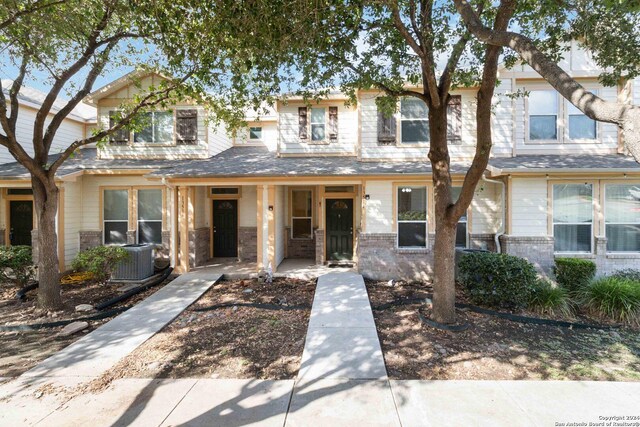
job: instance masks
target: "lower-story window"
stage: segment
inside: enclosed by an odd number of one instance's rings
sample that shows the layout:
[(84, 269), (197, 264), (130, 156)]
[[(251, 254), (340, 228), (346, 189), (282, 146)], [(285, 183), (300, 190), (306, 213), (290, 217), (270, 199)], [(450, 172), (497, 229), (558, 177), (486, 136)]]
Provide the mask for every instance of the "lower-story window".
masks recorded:
[(311, 190), (299, 190), (292, 190), (291, 195), (292, 217), (292, 224), (291, 231), (293, 239), (313, 239), (312, 212), (312, 194)]
[(592, 253), (593, 219), (593, 184), (553, 184), (553, 222), (554, 248), (555, 252), (580, 253)]
[(162, 244), (162, 189), (139, 189), (137, 199), (138, 203), (137, 210), (138, 217), (137, 222), (137, 233), (138, 243), (143, 244)]
[(118, 245), (127, 243), (127, 238), (129, 211), (129, 191), (126, 189), (114, 189), (112, 190), (104, 190), (103, 199), (103, 241), (105, 245)]
[(427, 190), (425, 186), (399, 186), (397, 192), (397, 223), (398, 247), (405, 248), (425, 248), (427, 245)]
[(624, 184), (607, 184), (605, 187), (605, 234), (607, 238), (607, 251), (614, 252), (640, 252), (640, 186)]
[[(467, 247), (468, 219), (466, 210), (465, 212), (458, 221), (456, 235), (456, 241), (455, 243), (456, 247), (465, 248)], [(452, 198), (454, 203), (456, 202), (460, 195), (462, 187), (452, 187)]]

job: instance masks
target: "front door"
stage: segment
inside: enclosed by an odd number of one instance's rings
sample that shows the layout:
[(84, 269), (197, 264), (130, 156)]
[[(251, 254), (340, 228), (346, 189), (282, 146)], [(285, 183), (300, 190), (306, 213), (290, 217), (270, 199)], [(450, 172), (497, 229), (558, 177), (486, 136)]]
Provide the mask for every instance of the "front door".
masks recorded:
[(9, 202), (10, 204), (10, 244), (14, 246), (19, 245), (24, 245), (31, 246), (32, 242), (31, 234), (33, 227), (33, 202), (29, 200), (13, 200)]
[(213, 200), (213, 257), (237, 257), (237, 227), (238, 217), (237, 200)]
[(353, 199), (326, 199), (326, 223), (327, 257), (328, 260), (351, 260), (353, 255)]

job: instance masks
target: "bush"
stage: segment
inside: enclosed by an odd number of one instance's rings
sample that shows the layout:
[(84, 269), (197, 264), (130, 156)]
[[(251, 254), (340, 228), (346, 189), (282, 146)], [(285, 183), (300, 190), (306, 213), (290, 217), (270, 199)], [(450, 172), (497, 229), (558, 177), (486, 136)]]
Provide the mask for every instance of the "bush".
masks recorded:
[(640, 282), (611, 276), (600, 278), (594, 281), (589, 285), (581, 289), (580, 294), (580, 300), (587, 308), (600, 315), (616, 321), (639, 325), (640, 323)]
[(32, 257), (32, 248), (29, 246), (14, 246), (4, 247), (0, 247), (0, 282), (14, 282), (21, 286), (25, 286), (29, 280), (33, 279), (35, 272), (35, 268)]
[(590, 283), (594, 278), (596, 271), (596, 266), (594, 262), (589, 260), (577, 258), (556, 258), (554, 271), (558, 284), (570, 292), (576, 292)]
[(610, 276), (612, 277), (631, 280), (640, 283), (640, 270), (630, 269), (624, 269), (615, 272)]
[(115, 246), (98, 246), (80, 252), (72, 262), (72, 269), (76, 271), (82, 271), (92, 273), (94, 279), (101, 281), (105, 281), (109, 279), (113, 270), (117, 264), (126, 260), (129, 258), (129, 254), (124, 248)]
[(502, 308), (525, 308), (529, 303), (537, 277), (536, 271), (532, 264), (525, 259), (505, 254), (489, 253), (470, 253), (462, 256), (459, 265), (459, 281), (469, 292), (471, 298), (475, 303)]
[(570, 317), (572, 314), (572, 306), (567, 290), (544, 279), (538, 279), (533, 288), (529, 305), (532, 310), (542, 314), (548, 314), (558, 316)]

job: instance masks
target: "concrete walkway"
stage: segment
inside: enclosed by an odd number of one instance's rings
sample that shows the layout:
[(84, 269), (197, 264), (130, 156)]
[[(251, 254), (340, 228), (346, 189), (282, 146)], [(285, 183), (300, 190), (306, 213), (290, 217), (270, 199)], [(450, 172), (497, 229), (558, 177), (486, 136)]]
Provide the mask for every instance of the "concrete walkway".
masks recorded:
[(362, 275), (350, 272), (336, 272), (323, 275), (318, 278), (300, 369), (294, 388), (286, 426), (329, 425), (357, 425), (366, 419), (366, 425), (400, 425), (394, 402), (367, 292)]
[(44, 361), (24, 374), (23, 377), (96, 377), (105, 372), (169, 323), (220, 279), (220, 275), (212, 275), (205, 272), (183, 274), (148, 298)]

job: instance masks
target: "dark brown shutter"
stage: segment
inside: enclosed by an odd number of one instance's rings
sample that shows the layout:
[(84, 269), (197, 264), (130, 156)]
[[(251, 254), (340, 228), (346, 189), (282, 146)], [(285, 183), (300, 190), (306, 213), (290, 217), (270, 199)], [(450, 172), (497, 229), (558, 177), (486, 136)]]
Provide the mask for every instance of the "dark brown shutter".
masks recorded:
[[(129, 142), (129, 138), (130, 136), (129, 131), (126, 127), (122, 127), (110, 135), (109, 136), (109, 143), (115, 145), (127, 145)], [(109, 128), (113, 128), (116, 124), (116, 118), (118, 113), (115, 111), (109, 111)]]
[(198, 136), (197, 109), (189, 109), (187, 110), (176, 110), (176, 138), (177, 144), (184, 145), (192, 145), (197, 144)]
[(452, 95), (450, 98), (447, 108), (447, 120), (448, 124), (447, 131), (447, 138), (450, 143), (455, 144), (461, 144), (462, 140), (461, 134), (462, 132), (462, 110), (461, 95)]
[(307, 107), (299, 107), (298, 110), (298, 124), (299, 138), (302, 139), (306, 139), (308, 138), (307, 115)]
[(378, 111), (377, 120), (377, 125), (378, 145), (392, 145), (396, 143), (396, 119), (394, 115), (387, 117), (380, 111)]
[(329, 107), (329, 136), (330, 140), (337, 140), (338, 134), (338, 107)]

